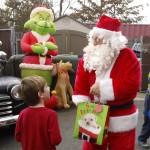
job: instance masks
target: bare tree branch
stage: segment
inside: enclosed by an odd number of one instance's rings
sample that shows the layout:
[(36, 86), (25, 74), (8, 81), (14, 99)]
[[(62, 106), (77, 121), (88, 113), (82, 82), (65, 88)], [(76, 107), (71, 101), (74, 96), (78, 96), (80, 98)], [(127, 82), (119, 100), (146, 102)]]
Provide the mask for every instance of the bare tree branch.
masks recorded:
[(145, 17), (140, 15), (140, 9), (141, 11), (143, 7), (142, 5), (132, 6), (129, 4), (134, 1), (132, 0), (103, 0), (99, 1), (95, 0), (87, 0), (86, 2), (82, 0), (78, 0), (78, 4), (79, 3), (81, 7), (79, 8), (71, 8), (74, 12), (70, 15), (73, 17), (78, 20), (82, 21), (83, 22), (97, 22), (101, 14), (106, 13), (111, 16), (119, 18), (123, 23), (137, 23), (137, 22), (142, 20)]

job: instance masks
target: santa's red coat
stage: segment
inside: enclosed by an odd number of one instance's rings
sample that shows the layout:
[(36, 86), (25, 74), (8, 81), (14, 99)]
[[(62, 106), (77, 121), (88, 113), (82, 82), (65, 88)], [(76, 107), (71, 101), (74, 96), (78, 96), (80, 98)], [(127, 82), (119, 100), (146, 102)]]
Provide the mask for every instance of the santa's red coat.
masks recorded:
[[(34, 54), (33, 49), (32, 51), (31, 46), (36, 44), (37, 42), (38, 44), (38, 39), (34, 36), (32, 32), (28, 32), (24, 34), (21, 40), (21, 48), (24, 53), (29, 54)], [(23, 62), (23, 63), (34, 64), (39, 64), (39, 57), (37, 56), (32, 55), (34, 56), (25, 56)], [(44, 39), (43, 37), (43, 42), (49, 42), (47, 41), (54, 43), (56, 46), (56, 42), (55, 39), (51, 36), (50, 35), (45, 38)], [(56, 56), (58, 54), (58, 50), (48, 50), (48, 51), (46, 55), (47, 56)], [(44, 65), (48, 65), (52, 64), (52, 61), (50, 57), (46, 57), (46, 61)], [(42, 40), (41, 38), (40, 40), (42, 41)], [(41, 42), (39, 43), (43, 44)], [(42, 36), (40, 37), (42, 38)]]
[[(103, 78), (99, 80), (101, 95), (100, 99), (101, 103), (104, 103), (110, 106), (118, 106), (126, 104), (133, 101), (136, 96), (138, 91), (139, 91), (141, 80), (141, 68), (137, 58), (135, 54), (131, 49), (127, 48), (126, 48), (122, 50), (121, 50), (119, 55), (114, 61), (112, 65), (107, 71)], [(81, 102), (93, 101), (95, 99), (94, 96), (89, 94), (90, 88), (95, 82), (96, 77), (95, 75), (95, 71), (90, 72), (90, 73), (84, 69), (84, 62), (83, 57), (79, 62), (76, 77), (73, 96), (73, 101), (76, 105), (77, 104)], [(137, 123), (138, 117), (138, 112), (134, 103), (131, 107), (122, 109), (117, 109), (110, 111), (110, 116), (109, 131), (114, 132), (130, 131), (131, 130), (135, 128)]]

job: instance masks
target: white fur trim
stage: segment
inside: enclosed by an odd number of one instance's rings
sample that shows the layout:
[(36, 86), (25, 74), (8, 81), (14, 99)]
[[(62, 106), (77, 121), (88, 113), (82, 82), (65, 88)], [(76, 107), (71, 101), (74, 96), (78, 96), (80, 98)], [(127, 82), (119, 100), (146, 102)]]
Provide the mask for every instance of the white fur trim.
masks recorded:
[(120, 36), (123, 34), (121, 32), (117, 32), (104, 29), (103, 28), (93, 27), (93, 28), (90, 32), (89, 34), (90, 38), (94, 37), (98, 37), (100, 39), (108, 39), (112, 37), (113, 36), (118, 35), (116, 36)]
[(100, 100), (101, 98), (101, 103), (106, 104), (108, 99), (108, 101), (113, 101), (115, 99), (114, 94), (112, 79), (110, 78), (110, 74), (115, 62), (116, 62), (117, 56), (115, 56), (113, 61), (111, 65), (107, 71), (101, 76), (96, 76), (96, 82), (99, 82), (99, 84), (101, 91), (100, 96), (101, 94)]
[(38, 42), (43, 44), (43, 46), (45, 46), (45, 42), (48, 41), (49, 37), (50, 39), (50, 35), (51, 34), (41, 35), (38, 33), (34, 31), (31, 31), (33, 35), (34, 35)]
[(47, 46), (46, 48), (45, 46), (44, 53), (41, 54), (44, 56), (47, 54), (48, 50)]
[(114, 101), (114, 91), (113, 90), (112, 79), (110, 78), (106, 79), (104, 79), (99, 82), (100, 86), (101, 94), (100, 99), (101, 103), (105, 102), (106, 100), (109, 101)]
[(52, 22), (54, 20), (54, 16), (51, 10), (44, 7), (37, 7), (33, 9), (30, 15), (30, 19), (32, 19), (34, 15), (41, 11), (43, 11), (49, 13), (52, 19)]
[(108, 30), (96, 27), (95, 27), (90, 31), (89, 36), (89, 42), (92, 42), (93, 40), (93, 38), (97, 37), (98, 39), (102, 39), (105, 44), (106, 42), (108, 46), (109, 45), (112, 49), (121, 50), (125, 48), (127, 43), (128, 43), (128, 41), (126, 37), (122, 35), (122, 33), (120, 31), (118, 32)]
[(46, 57), (39, 57), (39, 59), (40, 65), (44, 65), (46, 61)]
[(88, 102), (90, 102), (90, 98), (88, 96), (80, 95), (73, 95), (72, 98), (73, 103), (77, 106), (79, 103)]
[(130, 115), (122, 116), (114, 117), (110, 117), (109, 124), (109, 131), (112, 132), (124, 132), (129, 131), (135, 128), (136, 128), (136, 126), (138, 122), (138, 109), (136, 112)]
[(22, 63), (18, 66), (21, 68), (34, 69), (47, 70), (52, 70), (53, 69), (53, 65), (47, 65), (33, 64)]

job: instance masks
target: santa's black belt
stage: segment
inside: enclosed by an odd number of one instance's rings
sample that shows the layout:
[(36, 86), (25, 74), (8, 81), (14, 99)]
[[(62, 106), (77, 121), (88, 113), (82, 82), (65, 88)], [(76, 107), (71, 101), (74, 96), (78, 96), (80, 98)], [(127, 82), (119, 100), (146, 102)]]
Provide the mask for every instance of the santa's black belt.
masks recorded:
[(133, 100), (131, 101), (130, 101), (126, 103), (121, 105), (111, 106), (110, 105), (110, 109), (111, 111), (116, 110), (124, 109), (132, 107), (133, 103), (134, 104)]
[(46, 56), (47, 58), (51, 58), (51, 55), (47, 55), (44, 56), (40, 54), (34, 54), (36, 53), (32, 54), (26, 54), (26, 56), (38, 56), (45, 57)]

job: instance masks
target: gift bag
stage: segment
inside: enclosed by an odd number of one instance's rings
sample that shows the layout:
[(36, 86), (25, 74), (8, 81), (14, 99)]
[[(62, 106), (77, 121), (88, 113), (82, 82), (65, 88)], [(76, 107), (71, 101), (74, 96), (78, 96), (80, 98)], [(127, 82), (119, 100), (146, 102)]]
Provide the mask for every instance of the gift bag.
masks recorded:
[(109, 106), (105, 105), (102, 105), (88, 102), (86, 103), (80, 103), (77, 108), (76, 118), (74, 131), (73, 136), (76, 139), (84, 140), (88, 142), (91, 142), (96, 144), (101, 145), (107, 140), (108, 129), (109, 113)]

